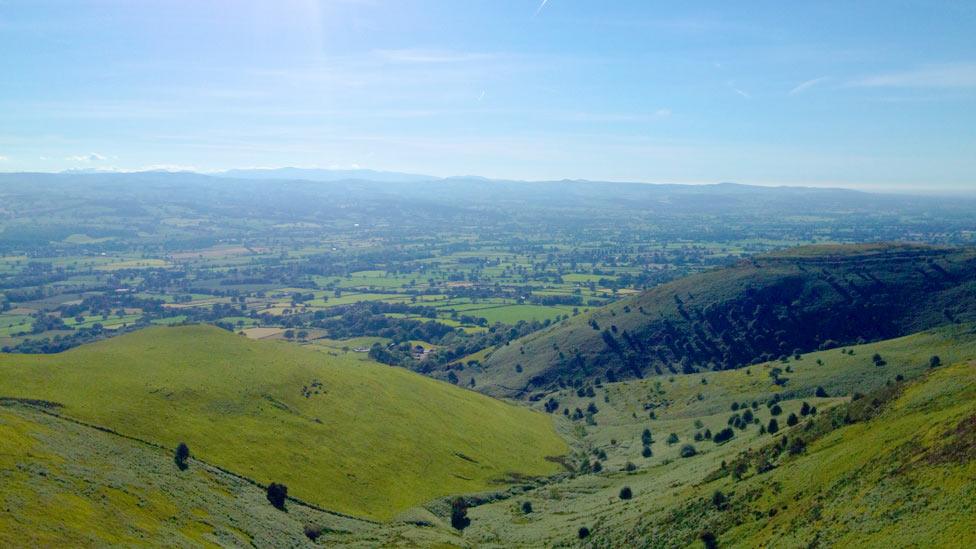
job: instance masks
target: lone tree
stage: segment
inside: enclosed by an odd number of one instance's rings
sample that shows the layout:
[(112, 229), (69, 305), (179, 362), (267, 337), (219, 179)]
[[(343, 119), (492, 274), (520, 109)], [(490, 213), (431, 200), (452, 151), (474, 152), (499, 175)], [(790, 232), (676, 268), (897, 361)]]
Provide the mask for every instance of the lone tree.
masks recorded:
[(460, 531), (469, 526), (471, 521), (467, 516), (467, 505), (463, 498), (457, 498), (452, 501), (451, 523), (453, 528)]
[(281, 510), (285, 510), (285, 502), (287, 498), (287, 494), (288, 490), (286, 485), (272, 482), (267, 488), (267, 492), (266, 496), (269, 502), (276, 508)]
[(632, 490), (629, 486), (625, 486), (619, 491), (619, 496), (621, 500), (630, 500), (633, 496)]
[(771, 418), (767, 427), (767, 432), (771, 434), (775, 434), (779, 430), (779, 426), (778, 422), (775, 418)]
[(579, 527), (578, 534), (579, 539), (583, 539), (587, 538), (590, 534), (590, 530), (586, 527), (585, 526), (580, 528)]
[(524, 514), (529, 514), (533, 512), (533, 507), (531, 502), (529, 501), (524, 501), (521, 506), (521, 509)]
[(930, 358), (929, 365), (930, 368), (935, 368), (940, 366), (941, 364), (941, 359), (939, 356), (935, 355)]
[(187, 461), (190, 456), (190, 452), (188, 447), (185, 443), (181, 442), (177, 447), (175, 451), (174, 460), (175, 463), (180, 470), (185, 470), (189, 467)]

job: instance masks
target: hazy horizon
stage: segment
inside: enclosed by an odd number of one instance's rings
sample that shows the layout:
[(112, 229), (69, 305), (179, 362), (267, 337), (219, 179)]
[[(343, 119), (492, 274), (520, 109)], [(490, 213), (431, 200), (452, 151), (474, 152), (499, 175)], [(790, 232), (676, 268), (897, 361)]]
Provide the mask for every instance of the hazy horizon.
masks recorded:
[(483, 1), (463, 3), (294, 0), (285, 2), (154, 2), (138, 4), (6, 1), (0, 5), (0, 66), (10, 78), (0, 92), (0, 171), (57, 171), (82, 168), (137, 170), (157, 168), (206, 172), (249, 166), (312, 166), (341, 169), (366, 168), (446, 177), (461, 174), (516, 180), (574, 179), (699, 184), (734, 180), (743, 184), (835, 187), (915, 193), (971, 192), (976, 186), (976, 48), (972, 39), (976, 7), (948, 0), (915, 4), (821, 2), (804, 6), (760, 2), (747, 11), (721, 2), (654, 6), (634, 1), (602, 5), (555, 0)]

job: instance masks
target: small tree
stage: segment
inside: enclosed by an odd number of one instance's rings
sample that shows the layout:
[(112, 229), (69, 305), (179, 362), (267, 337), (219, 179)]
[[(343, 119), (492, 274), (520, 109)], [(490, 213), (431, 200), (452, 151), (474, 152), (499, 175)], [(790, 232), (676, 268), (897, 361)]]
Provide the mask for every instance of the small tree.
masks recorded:
[(810, 410), (811, 408), (809, 404), (805, 401), (803, 401), (801, 406), (800, 411), (801, 416), (806, 416), (810, 414)]
[(276, 508), (280, 510), (285, 510), (285, 502), (287, 498), (287, 494), (288, 490), (286, 485), (272, 482), (267, 488), (267, 492), (266, 496), (269, 502)]
[(710, 531), (701, 532), (700, 539), (706, 549), (717, 549), (718, 545), (716, 536)]
[(649, 428), (645, 428), (642, 433), (641, 438), (643, 445), (648, 445), (653, 442), (652, 438), (652, 434)]
[(782, 408), (777, 404), (775, 404), (771, 407), (770, 412), (772, 416), (779, 416), (782, 412)]
[(578, 534), (579, 539), (583, 539), (587, 538), (590, 534), (590, 530), (586, 527), (585, 526), (580, 528), (579, 527)]
[(773, 417), (772, 420), (771, 418), (767, 427), (767, 432), (771, 434), (775, 434), (779, 430), (779, 426), (777, 420)]
[(716, 509), (723, 510), (727, 507), (728, 499), (721, 490), (716, 490), (713, 494), (712, 498), (712, 502)]
[(824, 398), (828, 397), (828, 395), (824, 388), (822, 386), (818, 386), (815, 392), (815, 396), (819, 398)]
[(653, 453), (651, 448), (648, 444), (643, 447), (642, 453), (642, 457), (647, 458), (648, 458), (652, 457)]
[(787, 425), (793, 427), (791, 426), (795, 426), (798, 422), (798, 418), (795, 413), (790, 413), (790, 414), (787, 419)]
[(533, 507), (531, 502), (530, 501), (526, 501), (521, 504), (521, 509), (524, 514), (531, 514), (533, 511)]
[(936, 355), (934, 355), (930, 358), (929, 365), (930, 368), (934, 368), (939, 367), (942, 363), (940, 357)]
[(629, 486), (625, 486), (620, 489), (619, 496), (621, 500), (630, 500), (633, 496), (632, 490)]
[(175, 463), (180, 470), (186, 470), (188, 466), (188, 460), (190, 456), (190, 452), (188, 447), (185, 443), (181, 442), (177, 447), (175, 451), (174, 459)]
[(463, 498), (455, 498), (452, 503), (451, 523), (453, 528), (460, 531), (469, 526), (471, 521), (467, 516), (467, 504)]
[(679, 438), (677, 434), (672, 432), (673, 433), (670, 433), (667, 439), (667, 444), (672, 445), (678, 442), (679, 442)]
[(687, 458), (695, 456), (697, 452), (696, 448), (690, 444), (685, 444), (680, 451), (680, 456), (683, 458)]

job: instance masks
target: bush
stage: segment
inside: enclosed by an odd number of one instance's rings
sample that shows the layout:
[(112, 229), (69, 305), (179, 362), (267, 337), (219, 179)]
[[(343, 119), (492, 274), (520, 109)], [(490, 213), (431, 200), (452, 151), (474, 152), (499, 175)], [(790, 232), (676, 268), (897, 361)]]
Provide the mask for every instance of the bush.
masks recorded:
[(314, 541), (320, 537), (322, 533), (322, 528), (320, 527), (309, 525), (304, 526), (304, 532), (307, 538)]
[(775, 434), (779, 430), (779, 426), (777, 420), (773, 417), (772, 420), (771, 418), (767, 427), (767, 432), (771, 434)]
[(714, 435), (713, 440), (715, 443), (720, 444), (725, 442), (733, 438), (735, 434), (733, 429), (728, 427), (723, 429)]
[(470, 520), (467, 516), (467, 506), (465, 500), (462, 498), (455, 498), (452, 503), (451, 524), (453, 528), (460, 531), (470, 525)]
[(713, 494), (712, 498), (712, 502), (715, 507), (720, 510), (723, 510), (727, 507), (728, 499), (722, 491), (716, 490)]
[(793, 413), (792, 413), (788, 416), (787, 421), (787, 425), (790, 426), (795, 426), (798, 422), (798, 417)]
[(531, 502), (527, 501), (526, 501), (521, 504), (521, 509), (524, 514), (529, 514), (533, 512), (533, 507)]
[(824, 388), (822, 386), (818, 386), (815, 392), (815, 396), (820, 398), (824, 398), (828, 397), (828, 395)]
[(681, 448), (680, 453), (681, 458), (688, 458), (696, 455), (697, 451), (695, 447), (690, 444), (686, 444)]
[(177, 466), (180, 470), (187, 470), (188, 465), (187, 461), (190, 456), (190, 452), (188, 446), (182, 442), (177, 446), (174, 457), (174, 461)]
[(585, 526), (580, 528), (579, 527), (578, 534), (579, 539), (583, 539), (587, 538), (590, 534), (590, 530), (586, 527)]
[(645, 446), (650, 444), (653, 442), (652, 435), (651, 431), (646, 427), (642, 433), (641, 438), (642, 442)]
[(630, 500), (633, 496), (631, 488), (625, 485), (619, 492), (619, 496), (621, 500)]
[(806, 416), (810, 414), (811, 407), (810, 406), (806, 401), (804, 401), (801, 406), (800, 411), (801, 416)]
[(772, 416), (779, 416), (782, 412), (782, 408), (777, 404), (775, 404), (771, 407), (770, 412)]
[(648, 458), (652, 457), (653, 453), (651, 447), (649, 446), (644, 446), (642, 451), (642, 455), (644, 458)]
[(624, 469), (625, 471), (630, 472), (635, 471), (637, 468), (635, 464), (629, 461), (625, 463)]
[(940, 357), (936, 355), (935, 355), (930, 358), (929, 365), (930, 368), (934, 368), (938, 367), (942, 364), (941, 361)]
[(281, 510), (285, 510), (285, 502), (287, 498), (287, 487), (283, 484), (273, 482), (267, 486), (267, 492), (266, 496), (269, 502), (276, 508)]
[(710, 531), (701, 532), (700, 539), (706, 549), (717, 549), (718, 545), (716, 536)]
[(678, 442), (679, 442), (679, 438), (677, 434), (672, 432), (673, 433), (670, 433), (667, 439), (667, 444), (672, 445)]

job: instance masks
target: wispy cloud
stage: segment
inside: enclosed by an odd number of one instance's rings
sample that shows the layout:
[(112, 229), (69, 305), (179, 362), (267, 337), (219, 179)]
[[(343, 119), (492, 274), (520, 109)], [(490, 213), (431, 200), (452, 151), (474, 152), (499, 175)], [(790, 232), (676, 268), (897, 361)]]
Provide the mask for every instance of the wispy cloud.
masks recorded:
[(884, 73), (866, 76), (850, 81), (848, 85), (854, 87), (926, 88), (969, 88), (976, 87), (976, 63), (956, 63), (952, 64), (928, 65), (911, 70)]
[(830, 79), (825, 76), (808, 80), (801, 83), (793, 88), (789, 91), (789, 95), (796, 95), (800, 94), (817, 85)]
[(732, 91), (738, 95), (745, 99), (751, 99), (751, 94), (735, 86), (734, 84), (730, 83), (729, 86)]
[(392, 62), (405, 63), (424, 63), (428, 64), (445, 63), (453, 63), (491, 59), (492, 55), (483, 53), (461, 52), (446, 50), (406, 49), (396, 49), (392, 50), (375, 50), (375, 54), (384, 60)]
[(88, 153), (90, 154), (78, 155), (74, 155), (66, 157), (65, 159), (70, 161), (77, 162), (86, 162), (84, 163), (97, 162), (107, 160), (107, 157), (97, 153)]
[(4, 162), (9, 160), (9, 157), (1, 155), (0, 156), (0, 162)]
[(541, 0), (541, 1), (535, 13), (536, 16), (547, 6), (548, 2), (548, 0)]

